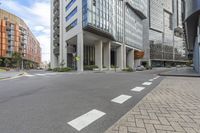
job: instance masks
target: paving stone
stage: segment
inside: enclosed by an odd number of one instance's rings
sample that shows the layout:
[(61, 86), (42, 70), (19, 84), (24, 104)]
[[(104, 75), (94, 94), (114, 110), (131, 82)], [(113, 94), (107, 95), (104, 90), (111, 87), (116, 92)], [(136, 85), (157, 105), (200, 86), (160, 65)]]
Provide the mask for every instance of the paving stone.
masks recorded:
[(156, 133), (156, 131), (153, 125), (154, 124), (145, 124), (145, 126), (147, 133)]
[(163, 130), (170, 131), (174, 131), (174, 130), (171, 126), (161, 125), (154, 125), (157, 130)]
[(196, 78), (168, 77), (161, 82), (161, 84), (156, 87), (153, 91), (148, 94), (129, 112), (110, 128), (105, 133), (200, 133), (200, 94), (196, 93), (200, 86), (200, 79)]
[(147, 124), (158, 124), (159, 126), (160, 122), (159, 120), (150, 120), (144, 119), (144, 123)]
[(150, 119), (157, 120), (158, 120), (158, 119), (155, 113), (148, 113), (150, 118)]
[(136, 126), (139, 127), (143, 127), (144, 128), (145, 127), (142, 119), (136, 119), (135, 122), (136, 122)]
[(132, 127), (128, 127), (128, 131), (132, 133), (147, 133), (145, 128)]
[(186, 132), (187, 133), (198, 133), (192, 128), (184, 128)]
[(178, 122), (170, 122), (171, 126), (176, 130), (174, 131), (184, 132), (184, 129), (180, 126)]
[(141, 115), (135, 115), (135, 118), (138, 119), (150, 119), (150, 117), (149, 116)]
[(159, 119), (161, 124), (164, 125), (170, 125), (170, 124), (166, 118), (164, 117), (158, 117), (158, 119)]
[(122, 133), (128, 133), (128, 131), (127, 127), (123, 126), (120, 126), (119, 128), (119, 132)]

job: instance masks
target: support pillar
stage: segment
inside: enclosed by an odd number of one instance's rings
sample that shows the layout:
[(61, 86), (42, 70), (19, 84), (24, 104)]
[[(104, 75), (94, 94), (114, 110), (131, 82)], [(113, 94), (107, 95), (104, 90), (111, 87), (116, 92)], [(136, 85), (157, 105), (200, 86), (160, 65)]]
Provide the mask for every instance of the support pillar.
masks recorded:
[(83, 51), (84, 53), (83, 49), (84, 45), (83, 47), (84, 44), (83, 39), (83, 33), (79, 33), (77, 36), (77, 71), (81, 71), (79, 72), (83, 71), (83, 64), (84, 58)]
[(104, 44), (104, 50), (103, 48), (104, 52), (103, 51), (104, 55), (104, 62), (103, 63), (106, 68), (108, 68), (109, 71), (111, 67), (110, 68), (111, 60), (110, 62), (111, 58), (111, 42), (107, 42), (109, 43)]
[(137, 59), (134, 61), (135, 67), (142, 65), (141, 64), (141, 59)]
[(100, 71), (102, 71), (102, 67), (103, 69), (102, 64), (102, 55), (103, 43), (101, 39), (100, 41), (98, 41), (95, 45), (95, 65), (97, 65)]
[(119, 46), (117, 49), (117, 66), (121, 69), (123, 69), (123, 46)]
[(133, 68), (133, 70), (135, 66), (134, 65), (134, 49), (133, 49), (129, 51), (128, 50), (127, 61), (128, 67)]
[(125, 44), (123, 47), (123, 62), (124, 64), (123, 63), (124, 68), (127, 68), (127, 52)]

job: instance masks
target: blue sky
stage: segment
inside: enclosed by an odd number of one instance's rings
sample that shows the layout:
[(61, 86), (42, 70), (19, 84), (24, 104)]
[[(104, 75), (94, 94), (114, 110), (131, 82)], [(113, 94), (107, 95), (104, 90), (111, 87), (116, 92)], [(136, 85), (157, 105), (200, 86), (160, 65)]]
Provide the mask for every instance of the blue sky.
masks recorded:
[(50, 61), (50, 0), (0, 0), (1, 3), (0, 8), (1, 8), (14, 14), (18, 16), (24, 20), (29, 27), (40, 43), (41, 44), (42, 52), (42, 61)]

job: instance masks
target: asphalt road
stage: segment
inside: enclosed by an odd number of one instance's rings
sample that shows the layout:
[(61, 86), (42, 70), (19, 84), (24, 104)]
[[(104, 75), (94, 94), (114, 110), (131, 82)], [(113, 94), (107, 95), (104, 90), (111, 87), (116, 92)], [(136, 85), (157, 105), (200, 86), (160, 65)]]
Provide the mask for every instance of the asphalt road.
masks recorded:
[[(157, 76), (156, 74), (164, 70), (153, 70), (153, 71), (126, 73), (67, 73), (63, 74), (40, 71), (30, 71), (30, 75), (10, 80), (0, 81), (0, 133), (80, 133), (102, 133), (133, 107), (148, 93), (156, 86), (159, 84), (163, 77), (154, 80), (151, 85), (145, 86), (146, 88), (140, 92), (133, 92), (131, 89), (138, 86), (143, 86), (142, 84)], [(79, 132), (76, 127), (70, 126), (69, 122), (89, 112), (94, 109), (104, 113), (104, 115), (88, 124), (82, 129)], [(130, 99), (121, 104), (110, 101), (122, 94), (132, 96)], [(88, 121), (92, 119), (86, 118)], [(84, 125), (76, 125), (80, 127)]]

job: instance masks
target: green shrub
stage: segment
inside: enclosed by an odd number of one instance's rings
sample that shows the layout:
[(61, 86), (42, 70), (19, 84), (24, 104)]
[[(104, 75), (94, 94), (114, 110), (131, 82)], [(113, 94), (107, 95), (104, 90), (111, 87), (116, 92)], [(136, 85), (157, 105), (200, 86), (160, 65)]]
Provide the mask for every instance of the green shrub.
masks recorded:
[(133, 72), (134, 70), (132, 68), (128, 67), (128, 68), (122, 70), (122, 71), (129, 72)]
[(118, 68), (118, 66), (111, 65), (111, 68)]
[(98, 68), (98, 66), (94, 65), (86, 65), (88, 66), (84, 66), (84, 70), (92, 70), (96, 68)]
[(7, 71), (10, 71), (10, 68), (4, 67), (0, 67), (0, 69)]
[(58, 68), (55, 68), (51, 71), (58, 72), (68, 72), (72, 70), (71, 68), (67, 67), (62, 68), (56, 67)]
[(54, 69), (48, 68), (47, 71), (52, 71)]

